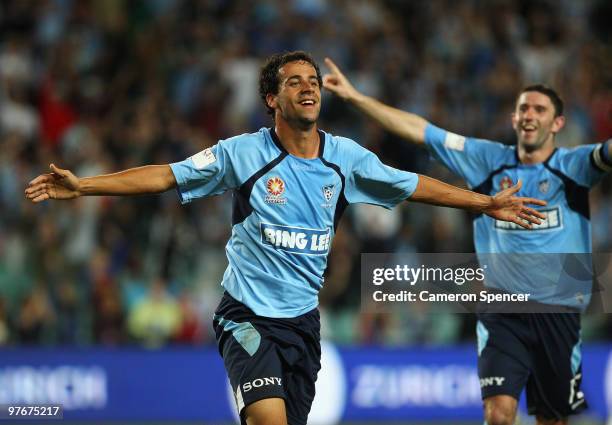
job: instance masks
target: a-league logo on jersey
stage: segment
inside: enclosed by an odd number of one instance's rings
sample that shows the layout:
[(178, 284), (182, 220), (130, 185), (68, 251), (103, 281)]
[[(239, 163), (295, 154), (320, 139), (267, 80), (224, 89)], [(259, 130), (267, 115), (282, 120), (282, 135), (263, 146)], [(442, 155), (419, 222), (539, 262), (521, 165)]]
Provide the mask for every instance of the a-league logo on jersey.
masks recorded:
[(265, 198), (266, 203), (283, 205), (287, 203), (287, 199), (281, 196), (285, 191), (285, 184), (283, 180), (279, 177), (274, 176), (268, 179), (266, 183), (266, 189), (268, 193)]
[(283, 180), (278, 177), (273, 177), (269, 179), (268, 180), (266, 184), (267, 191), (268, 191), (270, 195), (275, 196), (281, 196), (285, 189), (285, 185), (283, 181)]
[(505, 176), (501, 179), (500, 184), (501, 191), (509, 188), (513, 186), (513, 183), (510, 177), (509, 176)]

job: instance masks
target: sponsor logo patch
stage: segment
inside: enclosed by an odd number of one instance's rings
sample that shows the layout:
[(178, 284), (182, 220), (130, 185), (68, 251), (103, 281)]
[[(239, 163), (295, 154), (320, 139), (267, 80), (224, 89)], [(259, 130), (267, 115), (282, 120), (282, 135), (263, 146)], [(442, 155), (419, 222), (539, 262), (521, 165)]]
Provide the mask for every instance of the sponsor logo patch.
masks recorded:
[(192, 161), (194, 165), (197, 169), (202, 169), (211, 164), (216, 162), (216, 158), (211, 148), (207, 148), (191, 157)]
[(483, 388), (490, 386), (502, 386), (506, 378), (504, 377), (486, 377), (484, 378), (480, 378), (480, 387)]
[(313, 229), (287, 226), (274, 224), (260, 223), (261, 239), (263, 244), (285, 251), (298, 254), (311, 255), (326, 255), (329, 251), (331, 235), (330, 229)]
[(246, 393), (254, 389), (260, 388), (266, 386), (274, 385), (281, 386), (282, 384), (282, 379), (279, 377), (267, 377), (263, 378), (258, 378), (246, 383), (242, 384), (242, 392)]

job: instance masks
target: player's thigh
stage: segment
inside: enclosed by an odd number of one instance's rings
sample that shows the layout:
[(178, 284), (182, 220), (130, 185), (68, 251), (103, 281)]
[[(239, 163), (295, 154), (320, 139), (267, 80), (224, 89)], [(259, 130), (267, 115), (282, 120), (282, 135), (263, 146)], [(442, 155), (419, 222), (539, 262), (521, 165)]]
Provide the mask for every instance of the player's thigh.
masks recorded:
[(525, 344), (520, 332), (524, 325), (518, 317), (508, 317), (497, 315), (488, 315), (480, 319), (477, 326), (478, 340), (478, 371), (482, 400), (500, 395), (509, 396), (517, 400), (526, 384), (531, 372), (532, 365), (528, 347)]
[(538, 345), (533, 354), (534, 362), (534, 369), (527, 385), (527, 404), (529, 413), (538, 416), (543, 423), (556, 423), (562, 421), (570, 415), (577, 414), (586, 408), (587, 404), (581, 388), (582, 374), (580, 327), (580, 317), (576, 314), (551, 313), (549, 314), (533, 315), (532, 326), (537, 337)]
[(239, 415), (243, 416), (245, 408), (261, 400), (275, 398), (284, 399), (286, 395), (284, 387), (284, 363), (279, 354), (279, 347), (275, 340), (269, 337), (269, 327), (264, 319), (256, 317), (236, 302), (228, 297), (224, 297), (216, 314), (214, 324), (219, 350), (222, 356), (235, 399)]
[[(227, 339), (223, 345), (223, 359), (233, 392), (239, 414), (243, 417), (247, 408), (260, 401), (278, 398), (282, 400), (286, 398), (285, 367), (279, 355), (277, 345), (263, 336), (257, 350), (252, 355), (244, 349), (241, 343), (232, 337)], [(283, 412), (285, 407), (283, 402)]]
[(286, 376), (287, 382), (287, 393), (286, 404), (288, 421), (290, 425), (306, 425), (315, 395), (315, 385), (316, 377), (306, 376), (300, 372), (295, 373), (291, 373)]
[(515, 423), (517, 408), (518, 403), (516, 398), (508, 395), (496, 395), (484, 399), (484, 409), (485, 423), (488, 425), (510, 425)]
[(286, 385), (287, 391), (286, 404), (288, 421), (290, 425), (306, 425), (315, 395), (315, 386), (319, 371), (321, 368), (321, 350), (318, 321), (318, 317), (304, 317), (302, 321), (302, 342), (299, 358), (293, 363), (291, 369), (286, 376)]
[(243, 417), (247, 424), (248, 425), (288, 425), (285, 405), (285, 401), (281, 398), (267, 398), (255, 402), (247, 406), (244, 410)]

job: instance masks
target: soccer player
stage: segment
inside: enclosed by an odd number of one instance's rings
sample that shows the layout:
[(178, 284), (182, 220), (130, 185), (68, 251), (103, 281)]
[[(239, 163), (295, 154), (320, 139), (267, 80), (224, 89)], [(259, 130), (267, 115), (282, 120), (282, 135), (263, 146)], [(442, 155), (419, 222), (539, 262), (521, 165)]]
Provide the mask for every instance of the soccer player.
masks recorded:
[(467, 209), (528, 228), (544, 216), (524, 204), (544, 205), (540, 200), (514, 197), (520, 184), (492, 196), (462, 190), (430, 178), (384, 166), (375, 155), (351, 140), (325, 133), (317, 128), (321, 99), (322, 77), (318, 66), (305, 51), (271, 56), (261, 70), (259, 91), (264, 104), (274, 119), (274, 127), (224, 140), (178, 163), (139, 167), (108, 175), (80, 178), (51, 164), (51, 173), (35, 178), (26, 190), (26, 197), (36, 202), (52, 199), (68, 199), (89, 195), (128, 195), (160, 193), (176, 187), (182, 203), (232, 190), (233, 194), (232, 235), (225, 249), (229, 263), (222, 281), (225, 292), (213, 319), (219, 350), (224, 362), (242, 421), (250, 425), (305, 424), (315, 393), (315, 383), (320, 364), (320, 347), (318, 299), (329, 250), (339, 219), (348, 204), (362, 202), (390, 208), (405, 200)]
[[(525, 196), (540, 196), (550, 204), (544, 211), (547, 220), (529, 232), (523, 232), (520, 227), (479, 214), (473, 221), (476, 253), (591, 253), (591, 231), (589, 218), (588, 191), (605, 173), (612, 171), (612, 142), (582, 146), (573, 149), (555, 148), (554, 137), (564, 126), (563, 102), (555, 91), (543, 85), (528, 86), (519, 93), (512, 118), (512, 124), (517, 136), (517, 145), (513, 146), (460, 136), (436, 127), (420, 116), (390, 107), (357, 91), (333, 62), (325, 59), (331, 73), (324, 76), (324, 87), (352, 104), (387, 130), (414, 144), (425, 146), (442, 164), (463, 178), (474, 191), (488, 195), (523, 178), (528, 183), (521, 189)], [(585, 395), (580, 391), (581, 373), (580, 332), (580, 297), (561, 299), (562, 306), (577, 312), (542, 314), (481, 314), (477, 325), (478, 347), (478, 367), (484, 406), (485, 421), (489, 425), (514, 424), (520, 392), (526, 387), (529, 413), (536, 415), (538, 424), (565, 424), (568, 416), (579, 412), (586, 407)], [(537, 270), (517, 271), (529, 279)], [(533, 285), (544, 285), (541, 280)]]

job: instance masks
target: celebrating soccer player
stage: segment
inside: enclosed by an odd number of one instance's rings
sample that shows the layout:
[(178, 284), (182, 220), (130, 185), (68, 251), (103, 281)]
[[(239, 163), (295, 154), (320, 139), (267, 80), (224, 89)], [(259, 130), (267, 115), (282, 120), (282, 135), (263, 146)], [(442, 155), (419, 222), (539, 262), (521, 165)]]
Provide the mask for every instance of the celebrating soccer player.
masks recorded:
[(524, 204), (545, 205), (541, 200), (513, 196), (520, 188), (520, 183), (492, 196), (459, 189), (433, 179), (384, 166), (375, 155), (351, 140), (326, 133), (317, 128), (321, 99), (322, 79), (318, 65), (303, 51), (271, 56), (261, 70), (259, 91), (264, 104), (274, 119), (273, 127), (227, 139), (178, 163), (139, 167), (108, 175), (78, 178), (69, 171), (51, 165), (51, 173), (36, 177), (26, 190), (26, 196), (35, 202), (51, 199), (68, 199), (89, 195), (127, 195), (160, 193), (176, 187), (182, 203), (232, 190), (233, 194), (232, 234), (226, 248), (229, 263), (222, 281), (225, 292), (213, 318), (219, 350), (224, 362), (242, 421), (252, 425), (305, 424), (315, 393), (315, 383), (320, 364), (318, 296), (333, 236), (344, 209), (351, 203), (370, 203), (390, 208), (405, 200), (466, 209), (527, 228), (545, 216)]
[[(573, 149), (555, 148), (554, 137), (564, 127), (563, 102), (554, 90), (542, 85), (529, 86), (519, 92), (511, 122), (517, 137), (517, 146), (511, 146), (460, 136), (436, 127), (420, 116), (390, 107), (357, 91), (333, 62), (325, 59), (331, 73), (324, 76), (324, 87), (351, 103), (386, 129), (412, 143), (425, 146), (441, 163), (464, 179), (477, 193), (490, 194), (523, 178), (527, 183), (521, 190), (525, 195), (541, 197), (549, 203), (544, 222), (528, 233), (511, 223), (504, 223), (481, 214), (476, 216), (474, 226), (475, 247), (478, 253), (538, 253), (541, 260), (543, 253), (591, 253), (591, 234), (588, 200), (589, 189), (607, 172), (612, 171), (612, 141), (582, 146)], [(578, 312), (584, 309), (588, 293), (574, 297), (555, 297), (554, 301), (571, 313), (533, 314), (481, 314), (477, 325), (478, 347), (478, 365), (484, 408), (485, 421), (489, 425), (509, 425), (514, 423), (520, 393), (526, 387), (529, 413), (536, 415), (538, 424), (565, 424), (568, 416), (582, 411), (587, 405), (581, 390), (580, 317)], [(552, 300), (542, 292), (551, 289), (544, 280), (538, 280), (535, 276), (551, 279), (544, 270), (526, 270), (523, 266), (508, 277), (516, 283), (520, 278), (532, 281), (543, 304)]]

